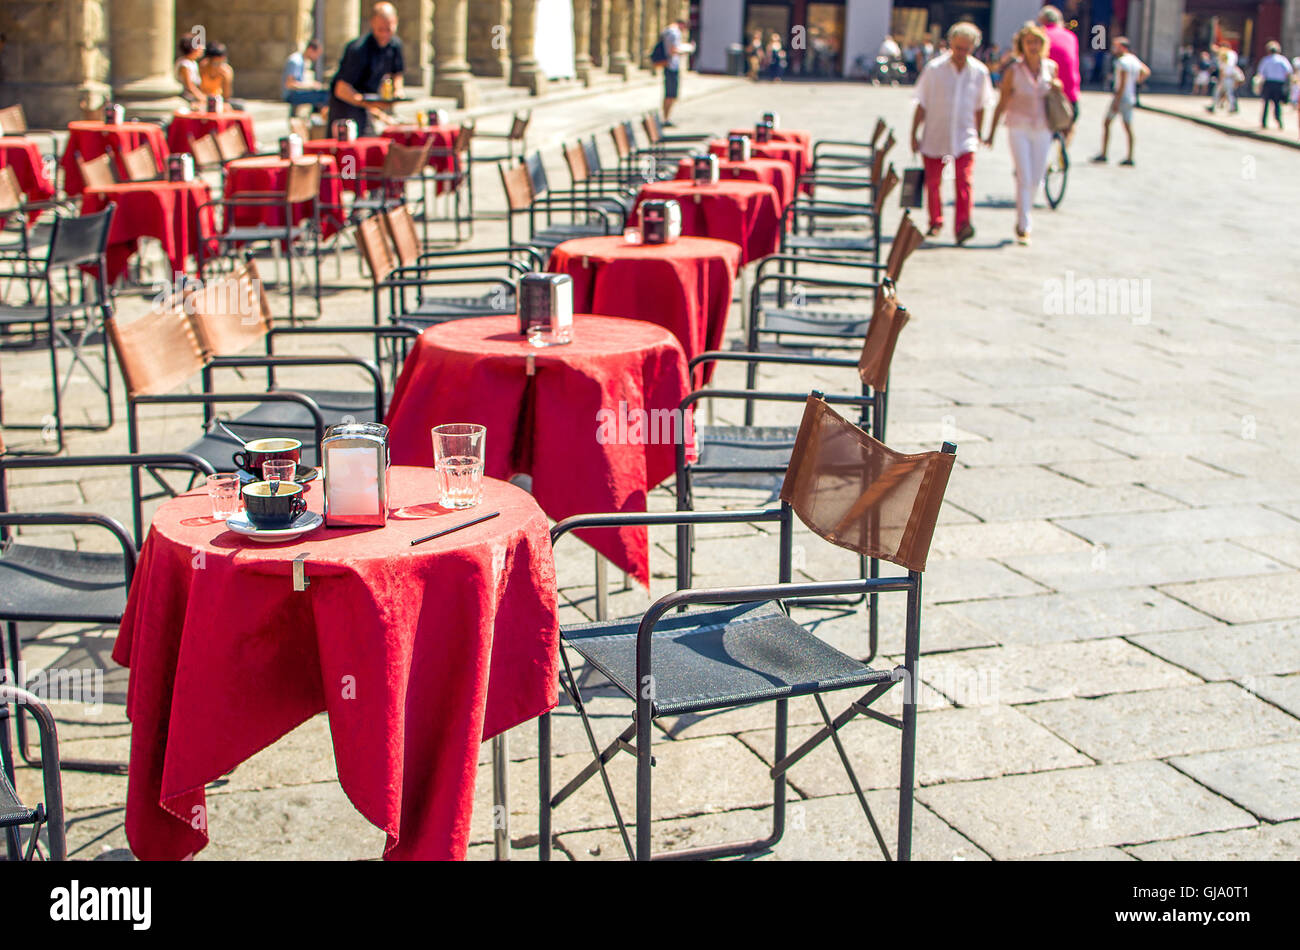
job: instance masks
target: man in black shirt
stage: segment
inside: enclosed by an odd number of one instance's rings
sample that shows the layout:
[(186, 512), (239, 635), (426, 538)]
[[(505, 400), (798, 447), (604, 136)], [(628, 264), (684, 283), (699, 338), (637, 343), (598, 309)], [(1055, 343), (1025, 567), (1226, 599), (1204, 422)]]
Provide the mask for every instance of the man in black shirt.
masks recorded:
[(400, 95), (404, 62), (402, 45), (396, 34), (398, 20), (396, 8), (389, 2), (375, 3), (370, 21), (370, 33), (347, 43), (332, 83), (329, 116), (330, 123), (340, 119), (356, 120), (359, 135), (372, 134), (371, 115), (383, 116), (382, 109), (376, 104), (367, 104), (362, 96), (379, 93), (383, 78), (390, 75), (394, 81), (396, 97)]

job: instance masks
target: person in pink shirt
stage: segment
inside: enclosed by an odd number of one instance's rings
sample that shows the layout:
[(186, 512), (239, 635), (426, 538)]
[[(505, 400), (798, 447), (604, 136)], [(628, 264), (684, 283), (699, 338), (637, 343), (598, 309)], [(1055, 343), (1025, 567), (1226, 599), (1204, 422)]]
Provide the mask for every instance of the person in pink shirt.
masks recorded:
[(1062, 13), (1056, 6), (1046, 5), (1038, 12), (1037, 20), (1047, 35), (1049, 43), (1048, 57), (1057, 65), (1057, 74), (1064, 92), (1072, 107), (1074, 118), (1077, 122), (1081, 78), (1079, 62), (1079, 45), (1077, 36), (1064, 26)]

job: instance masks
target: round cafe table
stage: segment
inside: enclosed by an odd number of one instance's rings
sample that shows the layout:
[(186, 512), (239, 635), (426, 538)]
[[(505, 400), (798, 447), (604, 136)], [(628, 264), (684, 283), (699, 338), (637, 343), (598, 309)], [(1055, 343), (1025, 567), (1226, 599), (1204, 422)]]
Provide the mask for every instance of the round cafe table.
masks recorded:
[[(684, 237), (673, 243), (660, 245), (630, 245), (620, 236), (597, 236), (564, 241), (553, 250), (548, 266), (549, 272), (570, 274), (574, 284), (574, 307), (577, 311), (644, 320), (665, 327), (676, 336), (688, 360), (703, 352), (721, 348), (730, 309), (735, 278), (741, 266), (741, 247), (730, 242), (708, 238)], [(713, 363), (697, 371), (704, 382), (711, 376)]]
[(227, 110), (217, 113), (203, 111), (175, 112), (167, 130), (167, 146), (171, 153), (189, 153), (194, 139), (210, 134), (215, 135), (232, 126), (240, 127), (249, 152), (256, 151), (253, 118), (248, 112), (235, 110)]
[[(457, 159), (450, 153), (461, 130), (460, 125), (449, 123), (445, 125), (420, 127), (414, 124), (396, 124), (387, 126), (382, 133), (384, 137), (407, 147), (423, 147), (426, 142), (431, 142), (435, 154), (430, 155), (428, 165), (441, 173), (450, 173), (457, 170)], [(437, 193), (442, 194), (451, 187), (451, 182), (441, 181), (437, 183)]]
[[(797, 143), (774, 141), (763, 144), (751, 141), (751, 157), (788, 161), (792, 165), (796, 180), (811, 170), (811, 159), (806, 155), (802, 146)], [(728, 142), (724, 138), (709, 142), (709, 151), (723, 159), (728, 155)], [(752, 129), (748, 134), (752, 135)]]
[(168, 149), (162, 128), (151, 123), (127, 122), (108, 124), (101, 121), (74, 121), (68, 123), (69, 137), (60, 161), (64, 174), (64, 191), (69, 196), (81, 195), (84, 186), (76, 160), (78, 155), (84, 163), (111, 150), (118, 180), (128, 179), (123, 159), (126, 152), (147, 144), (158, 168), (165, 168)]
[(651, 199), (675, 199), (681, 207), (683, 235), (721, 239), (742, 247), (742, 264), (776, 253), (779, 245), (782, 210), (781, 200), (775, 188), (760, 182), (725, 180), (712, 184), (698, 185), (689, 179), (647, 183), (640, 188), (634, 215), (642, 202)]
[[(283, 192), (286, 186), (289, 164), (289, 160), (271, 156), (257, 156), (233, 160), (225, 164), (224, 196), (230, 199), (248, 192)], [(323, 236), (328, 236), (340, 229), (343, 217), (341, 181), (337, 173), (337, 163), (333, 156), (318, 156), (322, 164), (319, 197)], [(280, 225), (284, 223), (280, 204), (265, 207), (245, 206), (231, 206), (230, 211), (231, 223), (239, 226), (263, 224)], [(294, 208), (296, 222), (310, 216), (310, 202), (305, 202)]]
[[(437, 507), (438, 477), (432, 469), (394, 467), (389, 474), (390, 519), (383, 528), (321, 528), (294, 541), (262, 545), (234, 533), (210, 517), (210, 501), (202, 488), (160, 506), (139, 558), (112, 658), (130, 670), (126, 712), (132, 724), (125, 827), (133, 854), (142, 859), (180, 859), (199, 851), (209, 840), (204, 788), (320, 711), (327, 711), (340, 785), (359, 812), (387, 834), (387, 859), (460, 859), (467, 852), (479, 743), (552, 708), (556, 701), (558, 650), (555, 575), (546, 517), (529, 494), (509, 484), (487, 478), (480, 507), (450, 512)], [(497, 518), (413, 547), (409, 541), (495, 510)], [(293, 561), (304, 559), (307, 589), (294, 591)], [(310, 510), (321, 511), (322, 489), (314, 484), (306, 496)]]
[[(0, 168), (9, 167), (13, 169), (21, 189), (29, 202), (44, 202), (54, 197), (55, 189), (46, 173), (38, 142), (25, 136), (2, 136), (0, 140)], [(33, 222), (40, 212), (34, 212), (29, 219), (29, 223)], [(1, 224), (4, 216), (0, 216)]]
[[(531, 474), (532, 493), (548, 516), (558, 521), (575, 514), (645, 510), (648, 491), (675, 471), (676, 440), (687, 437), (687, 421), (677, 414), (679, 402), (690, 390), (685, 355), (673, 334), (658, 325), (620, 318), (576, 314), (571, 344), (534, 348), (519, 336), (517, 315), (458, 319), (425, 330), (407, 357), (386, 418), (394, 464), (433, 465), (431, 427), (449, 422), (478, 423), (487, 427), (485, 470), (495, 478)], [(641, 527), (578, 534), (618, 567), (649, 585), (647, 530)]]
[[(378, 184), (378, 172), (382, 169), (391, 140), (383, 137), (368, 136), (349, 141), (342, 141), (331, 138), (312, 140), (303, 143), (304, 154), (333, 156), (337, 163), (342, 188), (354, 194), (359, 194)], [(370, 178), (362, 173), (372, 172)]]
[(200, 215), (199, 208), (210, 200), (209, 188), (202, 180), (187, 182), (154, 181), (146, 182), (126, 182), (104, 187), (86, 189), (82, 196), (81, 215), (99, 212), (110, 203), (117, 205), (110, 228), (106, 250), (108, 283), (113, 283), (126, 271), (130, 257), (137, 251), (139, 238), (150, 237), (158, 240), (171, 265), (173, 274), (185, 274), (187, 257), (197, 256), (200, 241), (214, 234), (213, 207), (204, 208)]
[[(799, 145), (804, 152), (806, 163), (805, 168), (811, 168), (813, 157), (813, 140), (812, 133), (807, 130), (777, 128), (772, 131), (772, 140), (778, 142), (785, 142)], [(752, 140), (757, 135), (754, 128), (747, 129), (733, 129), (727, 134), (732, 135), (748, 135)]]
[[(789, 162), (783, 160), (752, 158), (745, 161), (732, 161), (722, 158), (718, 164), (720, 179), (758, 182), (770, 185), (776, 190), (783, 210), (793, 200), (795, 181), (793, 168)], [(693, 161), (689, 158), (682, 158), (679, 163), (676, 179), (693, 179)]]

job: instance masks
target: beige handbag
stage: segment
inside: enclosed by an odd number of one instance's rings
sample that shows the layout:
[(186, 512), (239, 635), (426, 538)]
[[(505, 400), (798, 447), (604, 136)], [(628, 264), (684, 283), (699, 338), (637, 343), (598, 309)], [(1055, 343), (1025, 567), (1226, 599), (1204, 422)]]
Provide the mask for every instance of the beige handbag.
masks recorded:
[(1047, 124), (1053, 132), (1066, 132), (1073, 123), (1073, 111), (1071, 105), (1062, 88), (1054, 84), (1049, 86), (1045, 100)]

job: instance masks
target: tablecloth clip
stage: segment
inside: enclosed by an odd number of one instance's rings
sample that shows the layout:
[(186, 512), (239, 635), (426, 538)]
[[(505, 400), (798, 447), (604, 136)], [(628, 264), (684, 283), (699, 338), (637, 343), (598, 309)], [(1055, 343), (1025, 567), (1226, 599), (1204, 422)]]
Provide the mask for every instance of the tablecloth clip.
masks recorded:
[(589, 258), (587, 255), (583, 255), (581, 261), (582, 259), (582, 267), (586, 270), (589, 266)]
[(698, 206), (701, 202), (702, 196), (697, 193), (693, 195), (695, 205), (696, 203)]
[(530, 353), (526, 355), (526, 376), (531, 377), (536, 375), (535, 354)]
[(305, 570), (306, 565), (305, 562), (308, 554), (305, 552), (296, 556), (292, 563), (292, 587), (295, 592), (305, 592), (310, 585), (310, 580), (307, 576)]

